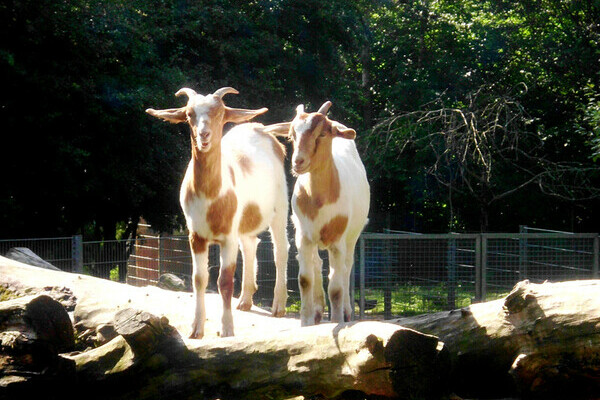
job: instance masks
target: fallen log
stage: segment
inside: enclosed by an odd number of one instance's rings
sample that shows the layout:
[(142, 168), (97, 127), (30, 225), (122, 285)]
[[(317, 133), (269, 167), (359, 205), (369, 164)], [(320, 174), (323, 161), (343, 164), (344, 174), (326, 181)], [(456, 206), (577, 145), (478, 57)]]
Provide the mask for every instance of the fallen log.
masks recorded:
[(71, 321), (64, 307), (57, 301), (46, 295), (35, 295), (22, 297), (6, 301), (0, 302), (0, 398), (14, 398), (16, 394), (26, 397), (36, 391), (54, 388), (75, 377), (75, 363), (59, 355), (60, 352), (73, 350), (74, 344), (74, 335)]
[[(82, 382), (118, 382), (128, 376), (146, 382), (147, 393), (185, 391), (188, 386), (210, 398), (210, 394), (224, 398), (243, 397), (243, 393), (274, 395), (276, 388), (286, 394), (320, 394), (333, 397), (338, 390), (361, 390), (360, 382), (376, 383), (376, 379), (348, 375), (346, 370), (362, 370), (352, 364), (359, 355), (371, 354), (378, 363), (382, 361), (368, 350), (368, 343), (381, 343), (384, 349), (384, 362), (394, 394), (417, 393), (420, 382), (444, 392), (447, 388), (466, 398), (484, 398), (520, 395), (525, 397), (582, 399), (598, 397), (600, 387), (600, 281), (583, 281), (537, 284), (521, 281), (506, 298), (453, 311), (394, 320), (395, 325), (373, 321), (364, 332), (362, 322), (343, 327), (330, 324), (301, 329), (297, 320), (290, 318), (274, 319), (266, 311), (256, 307), (250, 312), (234, 311), (236, 338), (219, 338), (221, 302), (218, 294), (207, 294), (208, 311), (207, 334), (202, 341), (181, 339), (189, 334), (189, 314), (193, 300), (190, 294), (148, 287), (138, 288), (86, 276), (37, 269), (0, 258), (0, 284), (25, 289), (52, 287), (68, 288), (77, 300), (75, 319), (79, 328), (104, 332), (106, 345), (73, 357)], [(151, 327), (145, 334), (154, 339), (145, 346), (136, 346), (116, 315), (129, 309), (147, 313), (131, 319)], [(334, 389), (325, 385), (337, 379), (353, 384)], [(411, 335), (417, 337), (417, 349), (397, 343), (408, 343)], [(409, 364), (422, 355), (420, 370)], [(396, 332), (402, 332), (403, 341), (391, 340)], [(341, 370), (330, 363), (330, 358), (344, 365)], [(396, 375), (410, 377), (402, 381), (394, 381)], [(99, 385), (98, 393), (114, 385)], [(155, 349), (146, 354), (140, 353), (139, 348)], [(321, 381), (307, 371), (318, 371)], [(381, 385), (374, 383), (374, 393), (379, 393)], [(217, 370), (221, 377), (205, 372)], [(135, 392), (136, 397), (153, 398)]]
[(452, 362), (451, 378), (453, 390), (462, 397), (509, 396), (517, 393), (524, 397), (546, 399), (595, 399), (600, 397), (600, 281), (595, 280), (536, 284), (525, 281), (518, 283), (506, 298), (447, 312), (397, 319), (395, 323), (437, 336), (447, 346)]
[(119, 312), (114, 323), (120, 336), (103, 346), (70, 358), (76, 362), (80, 384), (111, 398), (124, 398), (149, 399), (162, 397), (195, 395), (205, 398), (237, 399), (280, 398), (300, 395), (333, 398), (349, 391), (358, 391), (367, 395), (397, 398), (439, 398), (447, 388), (448, 361), (443, 345), (437, 338), (391, 324), (376, 322), (361, 322), (344, 325), (326, 324), (284, 332), (261, 332), (252, 337), (203, 340), (182, 339), (164, 317), (159, 318), (143, 311), (129, 309)]
[(435, 398), (446, 390), (448, 363), (443, 344), (437, 338), (391, 324), (379, 322), (364, 322), (345, 325), (326, 324), (302, 329), (298, 320), (290, 318), (272, 318), (269, 312), (256, 307), (250, 312), (234, 311), (236, 336), (232, 338), (219, 338), (221, 300), (219, 294), (206, 294), (208, 309), (207, 332), (203, 340), (181, 339), (188, 336), (193, 297), (187, 293), (168, 291), (153, 287), (139, 288), (86, 276), (37, 269), (0, 258), (0, 284), (27, 291), (53, 286), (69, 288), (77, 302), (74, 314), (75, 325), (80, 333), (91, 331), (106, 332), (106, 344), (83, 353), (64, 355), (76, 364), (77, 382), (95, 397), (148, 399), (163, 398), (168, 394), (180, 397), (190, 396), (227, 399), (256, 398), (280, 398), (293, 395), (335, 397), (347, 391), (358, 391), (369, 395)]

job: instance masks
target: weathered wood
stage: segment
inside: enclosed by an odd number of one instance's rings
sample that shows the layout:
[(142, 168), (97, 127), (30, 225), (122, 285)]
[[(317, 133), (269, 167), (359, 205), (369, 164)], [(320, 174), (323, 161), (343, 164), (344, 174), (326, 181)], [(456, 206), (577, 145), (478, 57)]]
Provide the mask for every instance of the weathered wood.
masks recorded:
[(122, 398), (143, 398), (164, 397), (170, 394), (180, 397), (192, 393), (198, 398), (277, 398), (299, 394), (335, 396), (347, 390), (357, 390), (372, 394), (388, 396), (410, 392), (426, 395), (445, 391), (444, 378), (448, 372), (443, 344), (433, 337), (394, 325), (380, 322), (367, 322), (348, 325), (325, 324), (301, 329), (299, 320), (288, 318), (272, 318), (268, 311), (255, 308), (250, 312), (236, 311), (236, 338), (219, 338), (221, 300), (219, 294), (207, 294), (208, 333), (203, 340), (187, 340), (193, 299), (189, 294), (153, 288), (138, 288), (81, 275), (37, 270), (33, 275), (30, 267), (5, 263), (0, 259), (0, 284), (5, 276), (12, 286), (43, 287), (51, 284), (69, 287), (77, 299), (74, 317), (80, 332), (105, 330), (114, 337), (99, 348), (67, 356), (77, 364), (77, 382), (99, 397)]
[[(506, 298), (453, 311), (396, 320), (396, 325), (378, 322), (353, 324), (348, 326), (324, 325), (300, 329), (299, 321), (290, 318), (276, 319), (270, 317), (268, 311), (255, 308), (250, 312), (236, 311), (236, 338), (219, 338), (221, 300), (217, 294), (207, 294), (207, 334), (202, 341), (187, 340), (193, 299), (189, 294), (152, 288), (138, 288), (85, 276), (44, 270), (5, 262), (0, 257), (0, 284), (23, 288), (68, 287), (77, 299), (75, 318), (80, 328), (105, 332), (104, 346), (72, 357), (78, 366), (78, 377), (90, 384), (143, 380), (147, 393), (174, 393), (192, 387), (200, 396), (230, 398), (264, 394), (273, 397), (300, 393), (333, 396), (341, 390), (362, 390), (361, 382), (367, 382), (377, 394), (382, 386), (373, 376), (352, 375), (351, 371), (367, 371), (357, 362), (368, 354), (381, 364), (381, 346), (386, 366), (379, 370), (388, 374), (394, 393), (408, 397), (418, 393), (420, 385), (443, 389), (447, 387), (463, 397), (513, 396), (518, 392), (525, 396), (541, 398), (587, 398), (600, 392), (600, 281), (583, 281), (537, 284), (522, 281)], [(131, 387), (133, 397), (152, 398), (136, 392)], [(114, 385), (98, 385), (98, 393)], [(328, 382), (336, 382), (336, 388), (328, 386)], [(414, 331), (434, 335), (437, 339)], [(395, 342), (394, 334), (403, 339)], [(410, 344), (414, 336), (417, 344)]]
[(455, 392), (465, 397), (512, 395), (517, 392), (526, 397), (568, 399), (595, 398), (600, 394), (600, 281), (589, 280), (554, 283), (534, 284), (527, 281), (520, 282), (506, 298), (448, 312), (398, 319), (393, 322), (439, 337), (446, 345), (453, 361), (452, 382)]
[[(217, 397), (224, 399), (278, 398), (295, 395), (319, 395), (330, 399), (350, 390), (378, 396), (408, 398), (430, 398), (444, 394), (449, 363), (442, 344), (436, 338), (390, 324), (375, 322), (364, 322), (345, 325), (326, 324), (285, 332), (262, 332), (252, 337), (199, 340), (182, 339), (166, 320), (138, 310), (125, 310), (120, 312), (115, 325), (121, 336), (102, 347), (71, 357), (76, 363), (80, 382), (87, 386), (102, 382), (97, 388), (114, 398), (153, 398), (157, 396), (203, 394), (208, 398)], [(124, 381), (129, 382), (126, 394), (117, 390)], [(129, 379), (135, 374), (136, 378), (135, 383)], [(135, 373), (144, 370), (145, 375)]]
[(33, 392), (34, 388), (44, 390), (68, 379), (73, 379), (75, 375), (75, 363), (60, 356), (59, 352), (69, 351), (73, 349), (74, 343), (73, 327), (66, 311), (60, 303), (46, 295), (33, 295), (0, 302), (0, 398), (10, 397), (16, 394), (25, 395)]

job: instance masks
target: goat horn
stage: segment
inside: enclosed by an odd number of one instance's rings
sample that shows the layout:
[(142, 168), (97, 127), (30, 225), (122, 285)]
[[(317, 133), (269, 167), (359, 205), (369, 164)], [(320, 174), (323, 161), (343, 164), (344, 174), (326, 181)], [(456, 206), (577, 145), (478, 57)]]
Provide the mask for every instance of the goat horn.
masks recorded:
[(296, 107), (296, 113), (299, 114), (304, 113), (304, 104), (301, 104)]
[(231, 87), (223, 87), (214, 92), (214, 94), (213, 95), (218, 97), (221, 98), (226, 94), (232, 93), (233, 94), (239, 94), (239, 92), (235, 89)]
[(318, 111), (320, 113), (324, 115), (326, 115), (328, 111), (332, 104), (332, 102), (330, 101), (326, 101), (320, 108)]
[(197, 95), (197, 94), (193, 89), (187, 88), (181, 88), (180, 90), (176, 92), (175, 96), (179, 97), (180, 96), (184, 94), (188, 96), (188, 98), (190, 98)]

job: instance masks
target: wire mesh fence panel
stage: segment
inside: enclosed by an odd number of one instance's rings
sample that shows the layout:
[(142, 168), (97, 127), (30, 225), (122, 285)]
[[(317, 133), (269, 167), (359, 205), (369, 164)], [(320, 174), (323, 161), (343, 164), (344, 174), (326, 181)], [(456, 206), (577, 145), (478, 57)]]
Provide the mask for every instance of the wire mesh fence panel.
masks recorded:
[(485, 267), (486, 301), (505, 296), (518, 281), (526, 279), (538, 283), (546, 281), (559, 281), (594, 278), (594, 266), (597, 261), (598, 255), (593, 246), (597, 236), (586, 234), (555, 234), (506, 234), (484, 235), (486, 242)]
[(133, 242), (130, 240), (112, 240), (108, 241), (88, 241), (82, 243), (83, 265), (83, 273), (89, 275), (107, 279), (120, 280), (120, 276), (124, 278), (127, 268), (127, 263)]
[(0, 255), (5, 256), (13, 248), (26, 248), (30, 250), (43, 260), (64, 271), (71, 272), (73, 268), (72, 251), (72, 237), (63, 237), (61, 238), (46, 238), (22, 239), (0, 240)]
[(475, 294), (475, 265), (476, 255), (474, 238), (458, 239), (450, 236), (430, 235), (396, 235), (362, 234), (364, 259), (358, 264), (365, 267), (363, 275), (358, 267), (355, 276), (355, 287), (364, 287), (364, 297), (361, 301), (361, 289), (356, 292), (357, 302), (365, 304), (363, 312), (357, 311), (366, 318), (386, 318), (452, 309), (471, 304)]
[[(356, 249), (354, 275), (351, 279), (351, 288), (355, 303), (355, 316), (366, 319), (380, 319), (461, 308), (469, 305), (475, 301), (490, 300), (505, 296), (518, 281), (525, 279), (536, 282), (597, 278), (599, 273), (599, 239), (597, 234), (570, 234), (549, 232), (545, 233), (417, 235), (413, 234), (362, 234)], [(51, 264), (65, 271), (76, 272), (75, 265), (84, 273), (104, 278), (121, 279), (127, 274), (127, 282), (135, 286), (156, 285), (162, 273), (172, 273), (185, 280), (189, 291), (192, 286), (192, 258), (187, 236), (159, 236), (143, 235), (134, 240), (96, 241), (81, 242), (81, 237), (38, 239), (0, 240), (0, 254), (5, 255), (13, 247), (26, 247)], [(257, 291), (254, 296), (254, 303), (268, 309), (272, 304), (276, 275), (272, 240), (266, 231), (260, 237), (256, 255), (257, 268), (256, 273)], [(297, 252), (294, 240), (290, 237), (287, 269), (288, 313), (294, 315), (300, 311)], [(218, 245), (210, 245), (209, 250), (209, 289), (216, 290), (220, 262)], [(235, 297), (240, 294), (243, 272), (243, 257), (240, 251), (235, 276)], [(318, 254), (322, 260), (323, 287), (327, 290), (329, 267), (327, 251), (321, 250)]]

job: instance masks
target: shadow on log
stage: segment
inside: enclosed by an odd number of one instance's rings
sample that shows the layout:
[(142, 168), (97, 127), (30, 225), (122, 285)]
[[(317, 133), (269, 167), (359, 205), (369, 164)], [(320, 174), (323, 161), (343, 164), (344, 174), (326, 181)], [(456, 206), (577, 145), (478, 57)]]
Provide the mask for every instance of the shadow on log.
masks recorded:
[(437, 336), (446, 344), (452, 363), (451, 386), (456, 393), (463, 397), (513, 396), (517, 394), (524, 398), (547, 399), (598, 399), (600, 392), (600, 280), (536, 284), (525, 281), (518, 283), (506, 298), (485, 303), (477, 304), (458, 310), (395, 320), (398, 324)]
[(16, 299), (0, 302), (0, 398), (30, 398), (41, 391), (48, 393), (59, 393), (59, 387), (75, 380), (75, 363), (59, 354), (60, 352), (71, 351), (74, 346), (74, 333), (70, 318), (62, 305), (47, 295), (21, 297)]
[(465, 398), (494, 398), (514, 396), (518, 393), (524, 398), (549, 399), (594, 399), (600, 391), (600, 281), (580, 281), (540, 284), (520, 282), (506, 298), (447, 312), (400, 319), (394, 322), (358, 322), (345, 325), (324, 324), (301, 329), (299, 321), (289, 318), (272, 319), (267, 311), (255, 307), (249, 313), (235, 310), (236, 338), (219, 338), (221, 303), (219, 294), (207, 294), (207, 334), (203, 340), (181, 339), (188, 335), (193, 301), (191, 294), (149, 287), (139, 288), (86, 276), (46, 270), (28, 266), (0, 257), (0, 286), (18, 289), (22, 293), (43, 291), (47, 288), (62, 288), (60, 294), (77, 300), (74, 318), (80, 334), (89, 331), (103, 337), (98, 348), (62, 357), (75, 364), (79, 390), (94, 398), (139, 399), (166, 398), (282, 398), (299, 395), (335, 398), (345, 393), (404, 398), (437, 398), (450, 390)]
[(278, 398), (301, 395), (334, 398), (347, 391), (356, 391), (372, 396), (410, 398), (438, 398), (445, 390), (449, 362), (443, 344), (434, 337), (391, 324), (366, 322), (343, 325), (326, 324), (287, 332), (262, 332), (254, 337), (201, 340), (182, 339), (165, 317), (159, 318), (143, 311), (128, 309), (119, 312), (115, 318), (115, 326), (119, 336), (105, 345), (93, 350), (69, 357), (76, 363), (80, 385), (94, 388), (92, 392), (115, 399), (150, 399), (174, 396), (182, 397), (235, 399)]

